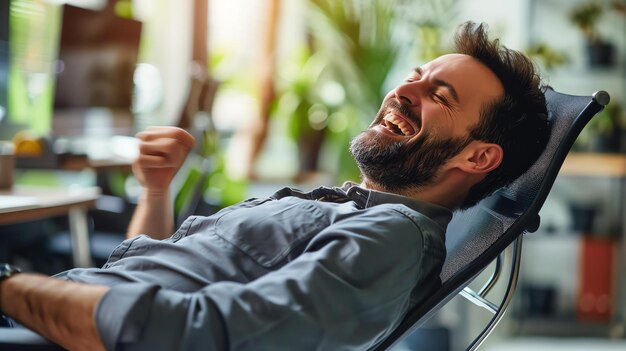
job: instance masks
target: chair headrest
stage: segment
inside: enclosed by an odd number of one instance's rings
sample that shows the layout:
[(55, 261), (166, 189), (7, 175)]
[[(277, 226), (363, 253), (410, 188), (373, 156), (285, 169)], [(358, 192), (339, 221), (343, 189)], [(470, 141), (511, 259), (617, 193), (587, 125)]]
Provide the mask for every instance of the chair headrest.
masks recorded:
[[(500, 189), (470, 209), (456, 212), (447, 230), (446, 239), (448, 255), (441, 274), (443, 283), (480, 256), (484, 256), (485, 266), (490, 262), (526, 228), (517, 233), (509, 231), (513, 224), (523, 216), (528, 218), (526, 225), (530, 225), (530, 219), (535, 219), (549, 192), (561, 166), (574, 141), (588, 121), (608, 103), (609, 95), (603, 91), (595, 93), (593, 97), (587, 96), (574, 96), (556, 92), (548, 87), (545, 93), (547, 102), (548, 118), (551, 128), (550, 136), (546, 148), (534, 164), (521, 176), (509, 185)], [(494, 244), (498, 244), (491, 254), (484, 255)]]

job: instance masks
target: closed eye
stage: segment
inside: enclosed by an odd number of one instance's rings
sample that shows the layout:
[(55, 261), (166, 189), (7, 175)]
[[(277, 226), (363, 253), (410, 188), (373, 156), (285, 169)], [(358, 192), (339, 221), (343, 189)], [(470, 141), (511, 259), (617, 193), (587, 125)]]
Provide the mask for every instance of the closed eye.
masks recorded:
[(451, 103), (450, 100), (446, 97), (442, 95), (437, 93), (433, 93), (432, 95), (434, 101), (439, 103), (444, 107), (451, 112), (456, 110), (455, 105), (456, 104)]
[(448, 99), (442, 95), (435, 93), (433, 93), (433, 98), (438, 101), (447, 106), (449, 106), (450, 105)]

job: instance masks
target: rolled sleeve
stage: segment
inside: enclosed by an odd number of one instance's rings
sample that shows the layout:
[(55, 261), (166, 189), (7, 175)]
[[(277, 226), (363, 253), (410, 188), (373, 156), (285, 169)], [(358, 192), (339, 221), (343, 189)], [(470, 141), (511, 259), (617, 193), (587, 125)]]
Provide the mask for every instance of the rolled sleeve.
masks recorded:
[(96, 310), (96, 322), (103, 342), (107, 350), (226, 350), (227, 346), (221, 318), (211, 301), (201, 294), (188, 294), (159, 288), (157, 285), (131, 283), (117, 285), (110, 289), (100, 302)]
[(107, 350), (115, 350), (118, 342), (136, 337), (140, 332), (138, 327), (147, 317), (154, 294), (158, 288), (156, 285), (136, 283), (128, 283), (114, 286), (107, 292), (98, 304), (95, 313), (95, 320), (102, 340)]

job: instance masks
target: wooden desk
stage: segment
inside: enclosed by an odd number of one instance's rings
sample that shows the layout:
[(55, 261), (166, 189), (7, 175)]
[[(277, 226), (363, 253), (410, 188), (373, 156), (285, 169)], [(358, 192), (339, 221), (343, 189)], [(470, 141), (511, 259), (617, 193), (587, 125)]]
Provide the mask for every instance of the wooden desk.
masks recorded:
[(92, 159), (85, 157), (68, 157), (63, 159), (58, 166), (58, 169), (67, 170), (82, 170), (86, 168), (91, 168), (98, 172), (117, 171), (131, 172), (132, 162), (133, 161), (119, 157), (112, 156), (104, 159)]
[(132, 161), (128, 159), (116, 156), (112, 156), (108, 158), (96, 159), (89, 158), (85, 155), (65, 155), (46, 159), (24, 157), (16, 159), (16, 166), (20, 169), (49, 169), (60, 170), (77, 171), (89, 168), (94, 170), (99, 173), (110, 171), (118, 171), (131, 172)]
[(11, 224), (62, 215), (68, 215), (72, 242), (73, 259), (75, 267), (93, 267), (90, 251), (87, 210), (95, 206), (95, 202), (100, 194), (100, 189), (96, 187), (80, 188), (57, 188), (16, 186), (11, 189), (5, 190), (0, 190), (0, 224)]

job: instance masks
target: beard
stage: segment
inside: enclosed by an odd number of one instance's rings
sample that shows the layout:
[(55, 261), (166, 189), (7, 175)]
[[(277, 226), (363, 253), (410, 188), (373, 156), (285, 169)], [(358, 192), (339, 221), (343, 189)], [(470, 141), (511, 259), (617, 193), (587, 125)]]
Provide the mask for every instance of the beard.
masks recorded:
[(402, 141), (392, 140), (388, 137), (369, 128), (360, 134), (351, 141), (350, 150), (355, 159), (363, 177), (390, 192), (396, 192), (411, 188), (422, 187), (433, 183), (436, 179), (436, 173), (450, 158), (458, 154), (472, 139), (468, 137), (461, 138), (437, 139), (425, 131), (419, 139), (411, 141), (407, 140)]

